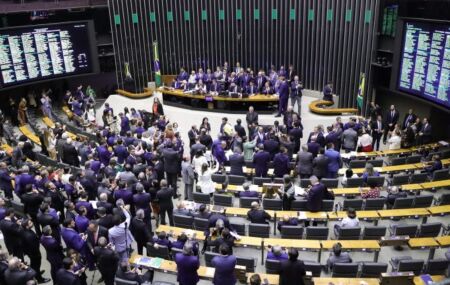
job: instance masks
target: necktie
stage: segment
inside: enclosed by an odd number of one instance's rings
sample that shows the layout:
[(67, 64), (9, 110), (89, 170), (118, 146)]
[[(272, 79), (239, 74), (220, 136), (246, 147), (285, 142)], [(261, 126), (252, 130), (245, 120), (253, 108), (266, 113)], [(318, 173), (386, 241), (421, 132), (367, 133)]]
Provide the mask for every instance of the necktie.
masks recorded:
[(392, 111), (391, 114), (391, 121), (393, 121), (394, 115), (394, 111)]

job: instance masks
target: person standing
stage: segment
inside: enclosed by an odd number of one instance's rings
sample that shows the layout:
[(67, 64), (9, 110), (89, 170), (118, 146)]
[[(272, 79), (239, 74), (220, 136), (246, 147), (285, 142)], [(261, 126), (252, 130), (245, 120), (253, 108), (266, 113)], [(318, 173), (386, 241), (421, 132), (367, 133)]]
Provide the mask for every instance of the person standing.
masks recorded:
[(4, 219), (0, 221), (0, 229), (3, 235), (5, 245), (10, 255), (13, 255), (23, 260), (23, 252), (21, 238), (21, 229), (19, 225), (19, 221), (15, 218), (14, 214), (14, 210), (15, 209), (11, 208), (6, 209), (6, 210)]
[(158, 201), (160, 208), (160, 224), (162, 225), (166, 225), (166, 218), (165, 220), (166, 212), (169, 219), (169, 222), (170, 226), (173, 226), (173, 202), (172, 200), (174, 191), (173, 190), (173, 189), (168, 187), (167, 185), (167, 181), (163, 179), (162, 181), (161, 179), (160, 185), (161, 189), (157, 192), (156, 197)]
[(343, 163), (339, 152), (335, 150), (334, 145), (333, 143), (328, 143), (327, 148), (325, 152), (325, 156), (328, 157), (328, 173), (327, 178), (332, 178), (332, 179), (336, 178), (337, 174), (339, 170), (343, 165)]
[(297, 172), (302, 180), (302, 178), (308, 178), (312, 175), (313, 167), (313, 155), (312, 153), (308, 151), (308, 146), (304, 144), (301, 148), (302, 150), (298, 153), (297, 158)]
[(382, 121), (382, 116), (380, 115), (378, 115), (376, 119), (376, 120), (371, 122), (372, 138), (372, 149), (378, 151), (379, 149), (380, 143), (384, 128), (385, 128), (384, 124)]
[(215, 269), (213, 280), (213, 285), (236, 285), (236, 280), (235, 274), (234, 272), (237, 260), (235, 256), (230, 255), (230, 251), (229, 247), (225, 244), (220, 244), (219, 250), (220, 256), (216, 256), (212, 259), (211, 263)]
[(288, 256), (289, 256), (288, 260), (281, 261), (280, 266), (279, 274), (280, 278), (280, 285), (304, 285), (303, 277), (307, 274), (306, 273), (303, 261), (298, 260), (298, 253), (297, 249), (290, 248), (288, 252)]
[(57, 273), (55, 282), (56, 284), (69, 285), (77, 285), (81, 284), (81, 280), (80, 276), (84, 271), (83, 269), (75, 271), (75, 262), (69, 257), (67, 257), (63, 259), (63, 268), (60, 268)]
[(187, 200), (192, 201), (193, 199), (193, 189), (194, 185), (195, 177), (194, 171), (191, 162), (190, 164), (190, 159), (188, 156), (184, 156), (183, 159), (181, 166), (181, 173), (184, 185), (184, 199)]
[(289, 86), (284, 76), (281, 76), (280, 78), (281, 82), (279, 87), (277, 91), (279, 98), (279, 102), (278, 115), (277, 113), (276, 117), (281, 117), (282, 113), (283, 115), (287, 109), (288, 102), (289, 96)]
[(333, 94), (332, 96), (333, 90), (333, 86), (331, 82), (329, 82), (324, 86), (323, 91), (323, 100), (326, 101), (330, 101), (334, 103), (333, 100)]
[(264, 146), (263, 144), (259, 144), (257, 153), (254, 154), (253, 158), (253, 162), (255, 169), (255, 177), (266, 177), (267, 175), (268, 169), (268, 165), (270, 161), (270, 153), (264, 150)]
[(36, 275), (36, 272), (25, 264), (17, 257), (12, 257), (8, 263), (8, 267), (4, 273), (4, 277), (6, 284), (10, 285), (24, 285), (28, 284), (28, 282), (33, 280)]
[(198, 283), (199, 277), (197, 271), (200, 266), (199, 257), (194, 255), (193, 246), (191, 242), (186, 242), (183, 247), (183, 252), (176, 254), (174, 259), (177, 265), (177, 280), (180, 285), (194, 285)]
[(18, 118), (19, 126), (22, 126), (28, 123), (27, 106), (27, 102), (25, 98), (22, 98), (19, 103), (18, 108)]
[(294, 107), (295, 103), (297, 103), (298, 111), (297, 113), (300, 115), (301, 113), (301, 101), (302, 97), (303, 83), (300, 81), (299, 76), (296, 75), (291, 83), (291, 91), (290, 95), (291, 101), (291, 106)]
[(131, 216), (126, 207), (122, 204), (118, 203), (118, 206), (125, 217), (125, 221), (122, 221), (121, 215), (116, 215), (113, 217), (114, 225), (115, 226), (108, 230), (109, 236), (109, 241), (115, 246), (115, 250), (119, 256), (121, 261), (127, 260), (130, 256), (131, 246), (134, 240), (134, 238), (129, 229), (131, 218)]
[(140, 209), (136, 211), (136, 216), (132, 218), (131, 223), (130, 229), (132, 234), (135, 238), (137, 245), (138, 254), (141, 255), (143, 254), (143, 248), (146, 246), (147, 242), (151, 241), (151, 233), (148, 226), (144, 221), (145, 214), (143, 209)]
[(118, 266), (119, 261), (119, 257), (111, 245), (107, 243), (107, 239), (104, 237), (100, 237), (98, 241), (98, 245), (94, 249), (94, 254), (97, 260), (97, 265), (100, 272), (105, 285), (114, 285), (114, 281), (116, 270), (115, 270)]
[(391, 105), (389, 110), (387, 112), (385, 118), (385, 126), (383, 139), (383, 143), (386, 144), (388, 134), (393, 131), (399, 119), (399, 113), (397, 109), (396, 109), (394, 105)]
[(56, 279), (56, 275), (58, 270), (62, 267), (64, 258), (63, 249), (61, 245), (52, 235), (52, 230), (50, 226), (45, 226), (42, 231), (43, 235), (41, 237), (40, 242), (45, 249), (48, 262), (50, 263), (51, 269), (51, 276), (53, 281), (57, 280)]
[(173, 146), (172, 142), (168, 142), (162, 152), (164, 160), (164, 169), (166, 173), (167, 182), (169, 186), (173, 189), (174, 189), (174, 195), (178, 195), (177, 188), (177, 176), (180, 171), (180, 164), (181, 166), (180, 156), (179, 152), (174, 149)]

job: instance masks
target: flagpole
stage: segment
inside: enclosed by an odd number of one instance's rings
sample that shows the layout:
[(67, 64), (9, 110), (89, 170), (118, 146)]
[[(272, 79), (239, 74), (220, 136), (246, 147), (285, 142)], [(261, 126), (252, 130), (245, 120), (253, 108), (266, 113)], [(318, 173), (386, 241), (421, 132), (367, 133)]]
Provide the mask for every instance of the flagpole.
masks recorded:
[(154, 64), (155, 80), (156, 87), (162, 86), (161, 85), (161, 78), (160, 65), (158, 53), (158, 45), (157, 41), (154, 41), (152, 45), (153, 49)]

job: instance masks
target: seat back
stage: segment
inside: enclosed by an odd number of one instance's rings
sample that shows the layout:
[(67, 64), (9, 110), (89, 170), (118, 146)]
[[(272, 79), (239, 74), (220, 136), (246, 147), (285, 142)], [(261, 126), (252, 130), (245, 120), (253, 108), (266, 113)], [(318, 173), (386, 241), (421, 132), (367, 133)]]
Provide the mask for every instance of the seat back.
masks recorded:
[(443, 180), (448, 179), (450, 178), (449, 169), (440, 169), (442, 170), (437, 170), (433, 172), (433, 175), (432, 180), (435, 181)]
[(246, 236), (246, 224), (244, 223), (230, 223), (231, 228), (238, 234), (242, 236)]
[(212, 259), (217, 256), (220, 256), (220, 253), (210, 252), (212, 251), (209, 251), (205, 252), (205, 263), (207, 267), (213, 267), (212, 263)]
[(224, 206), (228, 207), (232, 207), (233, 205), (233, 197), (228, 195), (220, 194), (215, 194), (214, 193), (213, 198), (214, 205)]
[(236, 256), (236, 261), (237, 265), (244, 266), (246, 267), (246, 272), (255, 272), (256, 263), (256, 259), (251, 257), (242, 257)]
[(209, 223), (208, 219), (206, 219), (195, 217), (193, 220), (193, 226), (195, 230), (202, 231), (208, 230)]
[(379, 278), (381, 274), (387, 272), (388, 264), (384, 263), (368, 262), (363, 262), (362, 264), (360, 277), (363, 278)]
[(406, 158), (404, 157), (395, 157), (397, 158), (392, 158), (391, 161), (391, 165), (394, 166), (399, 165), (406, 164)]
[(249, 226), (249, 236), (264, 238), (269, 238), (270, 230), (270, 225), (266, 224), (260, 224), (250, 223)]
[(307, 211), (307, 201), (303, 199), (299, 200), (296, 200), (292, 201), (291, 206), (291, 210), (296, 211)]
[(283, 201), (280, 199), (263, 199), (263, 208), (266, 210), (282, 210), (283, 208)]
[(140, 284), (136, 281), (131, 281), (123, 279), (116, 277), (115, 277), (114, 281), (115, 285), (137, 285)]
[(384, 207), (386, 200), (385, 198), (373, 198), (369, 199), (366, 199), (364, 207), (364, 210), (382, 210)]
[(226, 175), (220, 174), (214, 173), (216, 174), (212, 174), (211, 177), (212, 181), (219, 184), (222, 184), (226, 182), (226, 177), (227, 179)]
[(193, 222), (193, 218), (192, 216), (188, 216), (182, 215), (173, 214), (173, 218), (174, 226), (176, 227), (180, 227), (190, 229), (192, 229)]
[(303, 188), (308, 188), (311, 184), (309, 179), (300, 179), (300, 187)]
[(371, 164), (372, 164), (373, 167), (382, 167), (384, 162), (384, 160), (382, 159), (378, 159), (374, 160), (371, 160), (367, 162)]
[(361, 231), (361, 227), (340, 227), (338, 231), (337, 239), (342, 240), (358, 240), (360, 239)]
[(358, 263), (335, 263), (333, 266), (332, 273), (332, 277), (346, 277), (353, 278), (357, 277), (358, 269), (359, 266)]
[(309, 261), (305, 260), (304, 263), (305, 271), (307, 271), (311, 272), (313, 277), (320, 277), (322, 269), (322, 265), (320, 263), (313, 261)]
[(414, 198), (396, 198), (393, 206), (392, 209), (403, 209), (412, 208), (414, 202)]
[(246, 178), (245, 176), (235, 175), (228, 175), (228, 183), (231, 185), (241, 185), (245, 183), (246, 182)]
[(302, 239), (304, 228), (300, 226), (288, 226), (286, 225), (281, 227), (281, 237), (287, 239)]
[(328, 188), (337, 188), (339, 183), (339, 179), (322, 178), (321, 181), (321, 183), (325, 185)]
[[(269, 274), (278, 274), (280, 270), (280, 262), (281, 261), (277, 260), (266, 259), (265, 263), (266, 273)], [(305, 269), (306, 271), (306, 268)]]
[(153, 243), (148, 242), (146, 246), (147, 254), (148, 256), (155, 257), (159, 257), (165, 259), (170, 259), (170, 255), (169, 250), (167, 246), (158, 245), (158, 247), (154, 247)]
[(373, 182), (377, 187), (381, 187), (383, 186), (385, 181), (385, 177), (383, 176), (378, 176), (380, 177), (374, 176), (369, 176), (367, 179), (367, 183), (368, 185), (372, 185)]
[(420, 275), (422, 270), (424, 266), (424, 260), (411, 259), (409, 260), (402, 260), (399, 262), (398, 269), (399, 272), (406, 272), (411, 271), (415, 274), (413, 275)]
[(327, 240), (328, 238), (329, 231), (328, 227), (314, 227), (310, 226), (306, 228), (306, 234), (305, 238), (315, 240), (313, 239), (322, 240)]
[(278, 184), (283, 184), (284, 183), (283, 178), (277, 177), (273, 179), (273, 183)]
[(322, 211), (333, 211), (334, 209), (334, 200), (323, 200), (322, 203)]
[(410, 176), (407, 174), (398, 174), (394, 175), (392, 180), (391, 183), (393, 185), (400, 185), (407, 184), (409, 182)]
[(206, 204), (210, 204), (211, 202), (210, 195), (208, 194), (198, 192), (194, 192), (193, 195), (193, 199), (195, 203)]
[(348, 178), (347, 181), (347, 187), (362, 187), (364, 184), (364, 179), (361, 177), (357, 177), (353, 178)]
[(422, 158), (422, 156), (420, 155), (413, 155), (406, 158), (406, 164), (420, 163)]
[(417, 232), (418, 226), (416, 225), (396, 225), (396, 226), (394, 229), (394, 230), (393, 234), (398, 236), (401, 235), (406, 235), (410, 237), (415, 237)]
[(423, 183), (427, 181), (428, 179), (428, 174), (426, 173), (416, 173), (411, 175), (410, 183)]
[(253, 197), (242, 197), (240, 198), (239, 199), (239, 204), (241, 208), (251, 208), (251, 203), (257, 201), (255, 202), (259, 202), (259, 198)]
[(361, 210), (363, 206), (363, 199), (345, 199), (343, 203), (343, 210), (347, 210), (348, 208), (352, 208), (356, 210)]
[(271, 183), (272, 181), (272, 179), (271, 178), (263, 177), (253, 177), (253, 184), (260, 186), (261, 186), (265, 183)]
[(445, 193), (443, 194), (442, 194), (440, 198), (440, 202), (439, 205), (450, 205), (450, 193)]
[(437, 237), (440, 233), (442, 227), (442, 223), (438, 222), (434, 223), (431, 223), (421, 224), (417, 237)]
[(414, 208), (426, 208), (431, 206), (433, 201), (434, 197), (433, 195), (422, 195), (420, 196), (416, 196), (414, 200)]
[(427, 265), (426, 263), (424, 272), (425, 274), (436, 275), (447, 275), (448, 265), (449, 267), (449, 262), (447, 259), (443, 258), (442, 259), (438, 259), (428, 260)]
[(378, 240), (386, 235), (387, 227), (383, 226), (365, 226), (362, 237), (363, 240)]
[(349, 168), (355, 169), (356, 168), (364, 168), (366, 164), (366, 160), (365, 160), (354, 159), (349, 162)]

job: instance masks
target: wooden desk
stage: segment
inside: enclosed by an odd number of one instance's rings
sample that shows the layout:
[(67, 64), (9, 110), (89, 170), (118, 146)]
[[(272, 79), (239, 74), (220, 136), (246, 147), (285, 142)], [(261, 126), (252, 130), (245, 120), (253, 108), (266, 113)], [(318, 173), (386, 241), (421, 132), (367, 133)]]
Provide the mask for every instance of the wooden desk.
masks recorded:
[(427, 208), (430, 213), (435, 216), (435, 215), (439, 215), (442, 216), (446, 215), (450, 213), (450, 205), (444, 205), (442, 206), (435, 206)]
[(416, 184), (408, 184), (400, 185), (403, 191), (420, 191), (425, 189), (423, 187), (422, 184), (419, 184), (415, 183)]
[(324, 108), (321, 106), (332, 106), (334, 103), (330, 101), (320, 100), (315, 100), (309, 104), (309, 108), (311, 112), (324, 115), (339, 115), (345, 113), (349, 113), (354, 114), (358, 112), (358, 109), (352, 108)]
[[(251, 210), (246, 208), (230, 207), (224, 207), (226, 211), (226, 215), (230, 216), (239, 217), (245, 217), (246, 219), (248, 211), (250, 211)], [(272, 218), (274, 217), (275, 211), (271, 210), (265, 210)]]
[[(414, 284), (415, 285), (426, 285), (423, 280), (422, 280), (420, 276), (414, 276), (413, 280)], [(438, 282), (446, 278), (445, 277), (444, 275), (431, 275), (431, 279), (435, 282)]]
[(426, 237), (428, 238), (411, 238), (408, 242), (408, 246), (412, 249), (428, 249), (429, 253), (428, 260), (430, 260), (434, 258), (434, 256), (436, 248), (439, 248), (439, 244), (434, 238), (430, 238)]
[[(335, 196), (343, 196), (352, 195), (356, 196), (361, 194), (359, 190), (359, 187), (351, 187), (347, 188), (330, 188), (330, 192), (331, 190), (333, 192)], [(364, 187), (361, 189), (366, 190), (370, 189), (368, 188), (370, 187)]]
[[(366, 220), (379, 219), (380, 217), (377, 210), (369, 210), (367, 211), (357, 211), (356, 214), (359, 220)], [(336, 212), (328, 212), (328, 219), (331, 220), (342, 220), (343, 218), (347, 217), (347, 212), (345, 211), (338, 211)]]
[(408, 209), (400, 209), (382, 210), (378, 210), (378, 213), (382, 219), (404, 218), (414, 217), (416, 218), (421, 217), (427, 218), (426, 217), (430, 216), (430, 212), (425, 208), (410, 208)]
[(343, 278), (321, 277), (315, 277), (312, 279), (315, 285), (331, 285), (329, 284), (340, 285), (379, 285), (380, 283), (379, 279), (375, 278)]
[(39, 145), (40, 147), (41, 143), (39, 137), (34, 134), (29, 128), (28, 124), (26, 125), (20, 126), (19, 129), (29, 140), (35, 144)]
[(116, 90), (117, 94), (130, 98), (135, 99), (140, 99), (150, 97), (153, 95), (153, 91), (152, 90), (148, 88), (144, 88), (144, 92), (139, 93), (135, 93), (129, 92), (125, 90), (119, 89)]
[[(271, 95), (257, 94), (246, 98), (236, 98), (216, 96), (213, 96), (213, 100), (216, 101), (240, 102), (278, 102), (279, 100), (278, 95)], [(205, 95), (195, 95), (191, 93), (185, 93), (181, 90), (176, 89), (172, 90), (160, 87), (160, 88), (156, 89), (164, 95), (176, 96), (177, 97), (194, 99), (205, 100)]]
[(285, 248), (296, 248), (303, 251), (317, 251), (321, 249), (321, 244), (319, 240), (311, 240), (299, 239), (301, 240), (293, 239), (269, 238), (266, 238), (265, 240), (264, 238), (264, 246), (266, 247), (270, 245), (273, 246), (278, 245)]
[[(406, 171), (414, 170), (418, 169), (422, 169), (421, 164), (405, 164), (401, 165), (389, 166), (378, 167), (374, 167), (375, 170), (380, 173), (392, 173)], [(365, 168), (354, 168), (356, 169), (352, 169), (354, 174), (363, 174), (365, 170)], [(343, 176), (348, 168), (342, 168), (338, 170), (339, 175)]]
[[(228, 185), (227, 188), (227, 192), (240, 192), (244, 191), (243, 186), (241, 185)], [(215, 183), (215, 189), (220, 190), (222, 189), (222, 185), (218, 183)], [(255, 191), (262, 193), (262, 188), (260, 185)]]
[(435, 240), (439, 243), (440, 247), (449, 247), (450, 245), (450, 236), (439, 236), (441, 237), (436, 237)]
[[(54, 127), (55, 129), (55, 124), (51, 119), (47, 117), (43, 117), (42, 120), (46, 126), (47, 126), (53, 129)], [(73, 140), (75, 140), (77, 137), (78, 136), (70, 132), (68, 132), (66, 131), (69, 137)]]
[(443, 180), (431, 182), (421, 183), (421, 185), (424, 190), (427, 189), (433, 189), (445, 187), (450, 187), (450, 179), (446, 179), (448, 180)]
[(342, 249), (348, 251), (368, 251), (366, 250), (375, 251), (379, 251), (381, 248), (378, 241), (376, 240), (327, 240), (325, 241), (321, 241), (322, 249), (327, 250), (332, 250), (334, 244), (338, 242), (342, 244)]

